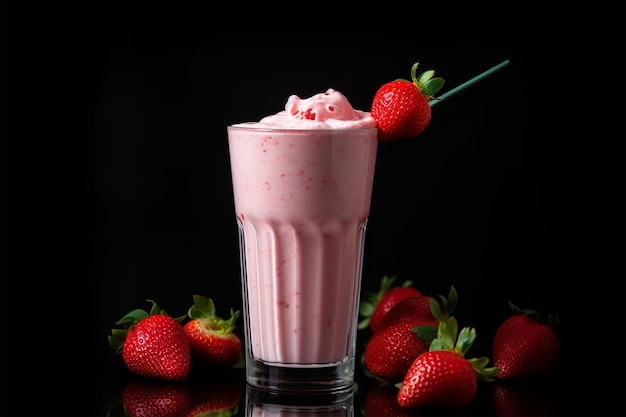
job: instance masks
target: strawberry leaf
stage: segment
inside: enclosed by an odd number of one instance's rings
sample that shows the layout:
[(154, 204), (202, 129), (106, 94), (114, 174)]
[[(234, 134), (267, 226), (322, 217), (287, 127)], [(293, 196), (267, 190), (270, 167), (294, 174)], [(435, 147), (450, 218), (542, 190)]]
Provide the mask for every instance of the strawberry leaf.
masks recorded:
[(435, 72), (434, 70), (429, 70), (422, 72), (417, 79), (417, 81), (418, 85), (422, 85), (424, 84), (434, 76)]
[(148, 299), (145, 301), (152, 303), (152, 306), (149, 314), (151, 315), (160, 314), (168, 314), (163, 310), (162, 310), (154, 300)]
[(141, 309), (135, 309), (125, 315), (119, 320), (114, 325), (127, 325), (125, 324), (131, 325), (135, 324), (149, 315), (145, 310)]
[(440, 322), (437, 331), (437, 336), (432, 342), (429, 351), (439, 350), (448, 350), (452, 351), (456, 349), (455, 348), (457, 338), (458, 330), (458, 324), (455, 317), (450, 317), (445, 320)]
[(443, 78), (436, 77), (431, 79), (430, 79), (424, 83), (421, 87), (421, 91), (427, 98), (429, 100), (435, 99), (434, 95), (438, 93), (442, 88), (445, 82)]
[(359, 307), (359, 311), (360, 315), (368, 317), (366, 322), (369, 322), (369, 318), (373, 313), (376, 307), (375, 305), (368, 301), (362, 301)]
[(216, 317), (215, 310), (216, 312), (215, 306), (213, 300), (204, 296), (200, 295), (193, 295), (193, 299), (194, 303), (188, 310), (188, 315), (190, 319), (205, 318), (212, 319)]
[(468, 360), (476, 372), (478, 381), (485, 382), (491, 382), (495, 381), (500, 369), (497, 367), (485, 367), (489, 362), (489, 358), (485, 357), (478, 358), (472, 358)]
[(411, 69), (411, 76), (413, 83), (417, 86), (419, 90), (429, 101), (435, 98), (434, 95), (440, 91), (443, 86), (445, 82), (443, 78), (439, 77), (434, 77), (436, 71), (430, 70), (425, 71), (418, 75), (417, 74), (417, 68), (420, 63), (414, 63)]
[(429, 300), (430, 307), (434, 317), (439, 321), (441, 321), (445, 320), (444, 314), (439, 303), (433, 298), (431, 297)]
[(412, 329), (424, 342), (431, 343), (436, 337), (438, 328), (434, 326), (420, 325), (422, 326), (417, 326)]
[(231, 316), (228, 320), (224, 320), (223, 318), (216, 315), (216, 308), (213, 300), (202, 295), (194, 295), (193, 298), (194, 304), (188, 308), (187, 316), (192, 320), (197, 320), (202, 321), (205, 326), (216, 332), (223, 334), (229, 334), (235, 329), (237, 320), (240, 316), (240, 311), (235, 311), (231, 308), (230, 312)]
[(446, 309), (447, 313), (451, 315), (455, 310), (458, 302), (458, 294), (454, 286), (451, 286), (450, 290), (446, 299)]
[(460, 332), (457, 339), (455, 347), (455, 351), (459, 352), (464, 356), (473, 344), (476, 338), (476, 331), (474, 328), (464, 327)]
[(116, 351), (114, 353), (121, 353), (122, 349), (128, 330), (122, 329), (112, 329), (112, 333), (108, 337), (109, 346)]
[(440, 295), (438, 297), (440, 300), (439, 304), (435, 299), (432, 298), (429, 300), (432, 313), (435, 318), (440, 322), (444, 321), (451, 316), (456, 308), (458, 300), (458, 295), (454, 286), (452, 285), (447, 297)]

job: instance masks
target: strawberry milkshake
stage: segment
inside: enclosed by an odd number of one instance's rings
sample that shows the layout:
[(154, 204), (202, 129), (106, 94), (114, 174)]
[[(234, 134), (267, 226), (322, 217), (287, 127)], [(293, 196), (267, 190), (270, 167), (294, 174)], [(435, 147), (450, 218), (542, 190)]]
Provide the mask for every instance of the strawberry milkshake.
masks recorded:
[(278, 391), (334, 391), (351, 390), (353, 382), (356, 334), (365, 229), (369, 214), (378, 138), (376, 123), (369, 113), (354, 109), (340, 92), (331, 89), (304, 100), (295, 95), (288, 98), (285, 110), (256, 122), (241, 123), (227, 127), (235, 208), (240, 237), (246, 352), (247, 379), (251, 385)]

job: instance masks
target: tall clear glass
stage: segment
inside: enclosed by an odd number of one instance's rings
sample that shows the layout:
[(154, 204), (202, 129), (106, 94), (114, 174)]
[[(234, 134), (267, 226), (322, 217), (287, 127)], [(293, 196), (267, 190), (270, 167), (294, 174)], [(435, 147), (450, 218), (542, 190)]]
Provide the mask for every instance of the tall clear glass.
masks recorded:
[(378, 139), (376, 128), (313, 130), (272, 129), (228, 126), (228, 136), (235, 210), (239, 229), (245, 335), (246, 375), (249, 384), (262, 389), (287, 392), (344, 392), (352, 390), (354, 379), (356, 338), (365, 231), (369, 215)]

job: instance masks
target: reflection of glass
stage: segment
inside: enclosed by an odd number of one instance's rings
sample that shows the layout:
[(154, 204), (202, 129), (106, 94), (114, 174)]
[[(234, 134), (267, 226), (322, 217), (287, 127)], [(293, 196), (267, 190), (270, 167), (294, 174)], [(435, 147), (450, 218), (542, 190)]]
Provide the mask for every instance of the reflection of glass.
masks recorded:
[(354, 397), (353, 392), (333, 395), (331, 394), (279, 394), (266, 391), (261, 391), (248, 385), (246, 401), (246, 417), (289, 417), (293, 416), (308, 417), (354, 417)]
[(369, 214), (378, 139), (376, 128), (295, 130), (240, 127), (229, 126), (228, 132), (234, 199), (240, 238), (246, 343), (247, 380), (252, 385), (278, 391), (325, 392), (351, 391), (354, 380), (356, 332), (365, 229)]

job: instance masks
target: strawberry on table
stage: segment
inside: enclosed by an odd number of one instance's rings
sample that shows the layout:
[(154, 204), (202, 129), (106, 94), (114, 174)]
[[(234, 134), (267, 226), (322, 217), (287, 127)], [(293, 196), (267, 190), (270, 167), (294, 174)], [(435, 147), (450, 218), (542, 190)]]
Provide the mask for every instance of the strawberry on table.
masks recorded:
[(493, 382), (498, 369), (495, 367), (485, 368), (490, 359), (486, 357), (466, 359), (465, 355), (472, 345), (476, 337), (476, 329), (465, 327), (459, 333), (456, 317), (452, 316), (439, 323), (437, 337), (431, 343), (429, 351), (419, 355), (411, 365), (405, 376), (399, 389), (397, 399), (401, 407), (408, 408), (435, 408), (453, 410), (459, 410), (468, 405), (475, 396), (477, 391), (477, 380)]
[(536, 377), (547, 374), (555, 367), (560, 355), (560, 339), (557, 333), (560, 325), (558, 315), (549, 315), (546, 322), (538, 311), (529, 309), (520, 309), (510, 302), (508, 302), (514, 314), (501, 323), (496, 331), (492, 344), (492, 353), (494, 364), (500, 368), (498, 379), (516, 379)]
[(408, 318), (397, 322), (372, 335), (365, 348), (364, 357), (364, 363), (368, 372), (384, 382), (390, 383), (401, 381), (412, 362), (420, 353), (428, 351), (430, 341), (424, 340), (412, 329), (418, 326), (436, 326), (436, 320), (427, 321)]
[(412, 365), (407, 374), (398, 393), (398, 402), (402, 408), (443, 408), (456, 410), (464, 407), (469, 404), (476, 394), (477, 388), (476, 374), (473, 367), (460, 353), (444, 350), (425, 352), (419, 356)]
[(181, 381), (187, 378), (190, 368), (190, 346), (189, 341), (180, 323), (185, 317), (174, 318), (169, 316), (165, 310), (161, 309), (154, 300), (145, 300), (153, 304), (149, 313), (142, 309), (136, 309), (131, 311), (114, 324), (121, 327), (112, 329), (112, 333), (108, 336), (109, 344), (117, 353), (121, 353), (124, 361), (129, 370), (134, 373), (142, 376), (173, 381)]
[(438, 322), (433, 313), (431, 304), (433, 300), (430, 296), (420, 295), (404, 299), (393, 306), (384, 317), (379, 326), (379, 331), (401, 320), (408, 318), (412, 318), (418, 321), (422, 321), (426, 323), (432, 323), (432, 326), (436, 327)]
[(411, 81), (399, 79), (384, 84), (376, 92), (371, 105), (371, 115), (376, 120), (379, 133), (379, 140), (386, 141), (414, 138), (421, 134), (429, 124), (431, 117), (431, 110), (429, 102), (443, 86), (444, 80), (439, 77), (434, 77), (434, 70), (429, 70), (417, 75), (418, 62), (411, 67)]
[(192, 357), (206, 366), (217, 367), (242, 367), (244, 363), (242, 352), (242, 343), (237, 334), (233, 332), (240, 313), (231, 311), (231, 317), (227, 320), (217, 316), (213, 300), (201, 295), (193, 295), (194, 304), (188, 309), (189, 320), (183, 327), (190, 343)]
[(364, 292), (359, 308), (359, 313), (363, 318), (358, 325), (358, 329), (366, 329), (368, 326), (372, 332), (376, 332), (379, 328), (380, 324), (387, 313), (399, 302), (405, 299), (422, 295), (420, 291), (413, 287), (413, 282), (409, 280), (405, 281), (401, 286), (393, 286), (396, 277), (383, 276), (378, 292)]

